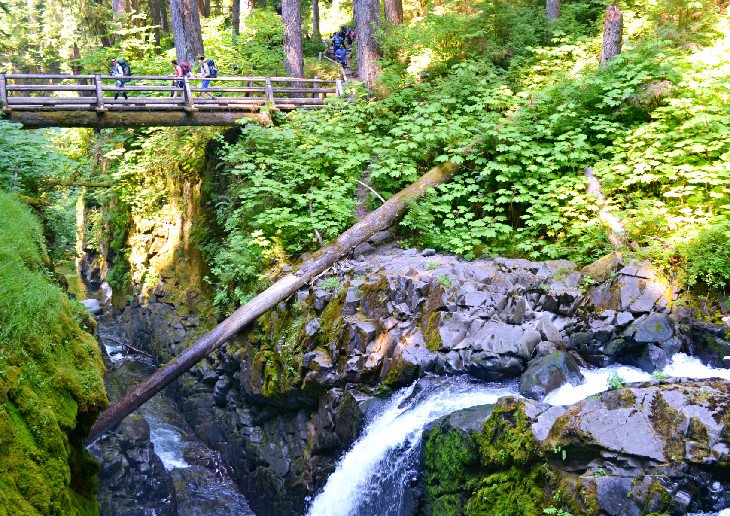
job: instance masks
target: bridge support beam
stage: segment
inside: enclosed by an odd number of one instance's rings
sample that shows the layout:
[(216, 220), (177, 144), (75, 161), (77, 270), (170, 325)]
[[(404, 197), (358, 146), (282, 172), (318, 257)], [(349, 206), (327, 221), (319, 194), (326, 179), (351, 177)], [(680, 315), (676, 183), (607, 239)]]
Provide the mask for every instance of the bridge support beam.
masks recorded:
[(24, 128), (31, 129), (53, 127), (76, 127), (97, 128), (175, 126), (235, 126), (240, 119), (254, 119), (262, 123), (271, 123), (269, 115), (257, 112), (235, 111), (194, 111), (190, 112), (182, 111), (92, 111), (58, 110), (26, 110), (14, 109), (6, 114), (10, 120), (22, 124)]

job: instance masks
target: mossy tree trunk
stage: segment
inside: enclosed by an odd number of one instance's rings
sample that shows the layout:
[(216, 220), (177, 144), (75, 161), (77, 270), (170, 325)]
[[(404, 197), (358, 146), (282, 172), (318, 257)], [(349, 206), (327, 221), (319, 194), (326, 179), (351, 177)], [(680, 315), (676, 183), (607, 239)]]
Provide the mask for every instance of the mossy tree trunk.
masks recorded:
[(303, 263), (295, 273), (288, 274), (231, 315), (217, 326), (213, 330), (124, 396), (114, 405), (102, 413), (90, 432), (89, 440), (92, 441), (121, 422), (124, 418), (228, 340), (251, 324), (260, 316), (295, 293), (299, 289), (326, 270), (357, 246), (378, 232), (387, 229), (401, 218), (410, 204), (423, 196), (427, 190), (450, 180), (459, 168), (454, 162), (449, 161), (432, 169), (415, 182), (392, 197), (377, 209), (343, 233), (332, 243), (322, 248), (312, 257)]
[(615, 4), (607, 7), (604, 24), (604, 33), (600, 61), (600, 66), (605, 67), (609, 61), (621, 53), (623, 30), (623, 18), (622, 13), (618, 5)]

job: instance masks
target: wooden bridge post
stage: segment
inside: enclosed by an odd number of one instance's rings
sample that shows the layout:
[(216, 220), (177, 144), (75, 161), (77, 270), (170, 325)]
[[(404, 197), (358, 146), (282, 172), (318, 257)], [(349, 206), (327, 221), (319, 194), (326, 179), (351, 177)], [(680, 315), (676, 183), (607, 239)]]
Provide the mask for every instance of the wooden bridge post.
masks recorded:
[(2, 104), (2, 111), (9, 112), (10, 108), (8, 104), (8, 99), (6, 83), (6, 78), (5, 73), (0, 73), (0, 101)]
[[(315, 74), (314, 79), (315, 80), (312, 84), (312, 89), (317, 89), (319, 84), (317, 81), (319, 80), (319, 76), (316, 76)], [(321, 96), (321, 94), (313, 93), (312, 93), (311, 97), (314, 98), (322, 97)]]
[(96, 112), (102, 112), (107, 110), (104, 106), (104, 97), (102, 87), (102, 82), (101, 77), (98, 73), (94, 76), (94, 80), (96, 88)]
[(275, 104), (275, 100), (271, 81), (270, 77), (266, 77), (265, 84), (266, 94), (266, 98), (267, 102), (271, 102)]
[(187, 76), (183, 76), (184, 90), (184, 96), (185, 110), (189, 112), (197, 111), (194, 104), (194, 99)]

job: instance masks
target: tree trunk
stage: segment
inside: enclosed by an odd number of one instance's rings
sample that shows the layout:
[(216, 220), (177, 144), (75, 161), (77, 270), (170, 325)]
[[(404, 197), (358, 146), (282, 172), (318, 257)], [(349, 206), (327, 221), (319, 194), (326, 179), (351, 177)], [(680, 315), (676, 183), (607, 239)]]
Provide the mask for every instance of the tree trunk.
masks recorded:
[(600, 61), (600, 66), (603, 67), (607, 65), (608, 61), (620, 54), (622, 45), (623, 23), (623, 17), (621, 12), (619, 6), (614, 4), (608, 7), (606, 11), (604, 26), (604, 33)]
[(161, 44), (161, 37), (163, 33), (169, 32), (169, 27), (167, 7), (167, 0), (149, 0), (149, 11), (152, 24), (156, 26), (155, 30), (155, 41), (158, 46)]
[(320, 24), (319, 4), (319, 0), (311, 0), (312, 10), (312, 20), (313, 34), (312, 36), (314, 41), (317, 42), (321, 41)]
[(387, 23), (394, 26), (397, 25), (401, 25), (403, 22), (403, 9), (402, 0), (384, 0), (384, 7), (385, 19)]
[(354, 0), (354, 18), (357, 47), (357, 67), (358, 77), (367, 87), (371, 87), (379, 75), (380, 70), (376, 63), (380, 56), (380, 47), (376, 37), (376, 32), (380, 27), (380, 5), (379, 0)]
[(206, 18), (210, 17), (211, 11), (211, 4), (210, 0), (202, 0), (200, 5), (201, 11), (201, 15)]
[(555, 21), (559, 19), (560, 13), (560, 0), (546, 0), (546, 4), (547, 16), (550, 21)]
[(174, 41), (176, 49), (176, 56), (178, 61), (185, 61), (194, 64), (198, 55), (203, 55), (203, 46), (199, 13), (198, 0), (170, 0), (170, 11)]
[(111, 2), (114, 20), (124, 16), (129, 10), (131, 6), (129, 4), (128, 0), (112, 0)]
[(240, 33), (240, 18), (241, 0), (233, 0), (231, 10), (231, 19), (234, 43), (236, 38)]
[(449, 161), (432, 169), (412, 184), (392, 197), (372, 213), (346, 231), (334, 242), (323, 248), (300, 266), (297, 272), (288, 274), (235, 312), (206, 335), (133, 389), (101, 414), (91, 429), (88, 442), (92, 442), (104, 433), (118, 425), (124, 418), (229, 339), (252, 323), (260, 316), (293, 294), (375, 233), (386, 229), (400, 219), (410, 204), (424, 195), (427, 190), (450, 180), (459, 168), (454, 162)]
[(282, 16), (284, 24), (284, 45), (285, 59), (284, 64), (287, 75), (293, 77), (304, 77), (304, 63), (303, 58), (302, 35), (301, 4), (299, 0), (283, 0), (282, 5)]

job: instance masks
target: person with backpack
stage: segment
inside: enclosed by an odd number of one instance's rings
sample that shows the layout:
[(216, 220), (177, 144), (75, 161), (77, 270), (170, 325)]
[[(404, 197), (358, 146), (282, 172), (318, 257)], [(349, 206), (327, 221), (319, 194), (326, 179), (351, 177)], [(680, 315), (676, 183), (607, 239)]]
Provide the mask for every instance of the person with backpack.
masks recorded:
[(333, 52), (333, 53), (342, 46), (343, 46), (344, 42), (343, 38), (339, 33), (335, 33), (332, 38)]
[(343, 68), (347, 68), (347, 51), (344, 46), (340, 46), (336, 51), (335, 49), (335, 57), (337, 62), (341, 64)]
[(115, 91), (114, 100), (117, 100), (121, 92), (125, 100), (128, 100), (128, 96), (126, 92), (123, 88), (124, 84), (129, 81), (120, 77), (131, 76), (131, 69), (126, 61), (122, 59), (118, 60), (114, 57), (111, 61), (110, 74), (111, 76), (118, 77), (115, 82), (116, 89)]
[[(198, 72), (199, 76), (204, 78), (200, 87), (204, 90), (208, 88), (210, 84), (210, 78), (217, 78), (217, 69), (214, 60), (212, 59), (205, 60), (204, 56), (200, 55), (198, 56), (199, 68)], [(215, 99), (215, 96), (205, 91), (201, 93), (201, 99), (207, 94), (211, 99)]]
[[(185, 61), (179, 62), (175, 59), (170, 62), (174, 67), (174, 76), (180, 78), (173, 81), (173, 87), (179, 88), (181, 91), (184, 87), (184, 82), (183, 77), (189, 77), (191, 69), (189, 63)], [(179, 91), (174, 91), (172, 94), (172, 98), (177, 98)]]

